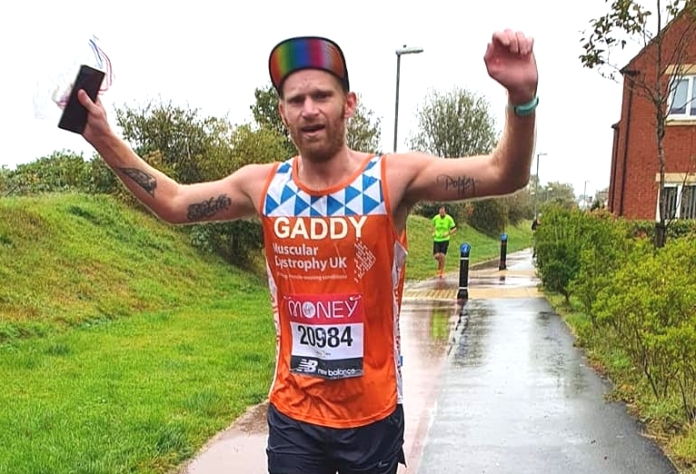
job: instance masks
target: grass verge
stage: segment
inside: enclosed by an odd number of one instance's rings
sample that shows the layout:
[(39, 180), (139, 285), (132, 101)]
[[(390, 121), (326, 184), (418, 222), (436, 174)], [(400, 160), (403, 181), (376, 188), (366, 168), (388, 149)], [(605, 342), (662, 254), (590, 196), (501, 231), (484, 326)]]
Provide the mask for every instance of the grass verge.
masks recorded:
[(216, 304), (194, 308), (138, 314), (130, 317), (43, 338), (23, 341), (0, 347), (0, 379), (4, 382), (0, 395), (0, 473), (161, 473), (168, 472), (188, 458), (214, 434), (227, 426), (249, 406), (265, 399), (273, 371), (274, 329), (268, 314), (268, 295), (260, 288), (242, 292)]

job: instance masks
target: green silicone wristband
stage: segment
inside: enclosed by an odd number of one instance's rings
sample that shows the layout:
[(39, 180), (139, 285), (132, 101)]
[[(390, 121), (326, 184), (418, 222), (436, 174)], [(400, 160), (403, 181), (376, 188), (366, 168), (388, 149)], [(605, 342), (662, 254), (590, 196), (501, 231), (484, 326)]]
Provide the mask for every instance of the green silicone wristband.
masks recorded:
[(510, 105), (511, 109), (517, 116), (524, 117), (530, 115), (537, 108), (539, 101), (538, 95), (536, 96), (529, 102), (524, 104), (516, 105)]

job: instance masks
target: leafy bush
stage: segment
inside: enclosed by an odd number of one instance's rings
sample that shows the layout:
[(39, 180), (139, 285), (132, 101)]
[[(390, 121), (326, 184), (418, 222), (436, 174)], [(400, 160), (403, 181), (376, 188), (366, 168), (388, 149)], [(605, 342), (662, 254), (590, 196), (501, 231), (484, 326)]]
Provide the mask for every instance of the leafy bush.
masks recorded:
[[(579, 266), (576, 274), (571, 276), (568, 286), (568, 292), (576, 295), (581, 303), (583, 311), (592, 316), (591, 310), (599, 290), (607, 286), (615, 271), (626, 265), (625, 256), (635, 243), (630, 237), (627, 227), (623, 222), (617, 220), (608, 212), (600, 211), (590, 214), (580, 211), (574, 211), (581, 224), (579, 230), (579, 241), (581, 245), (579, 252)], [(593, 325), (597, 322), (592, 318)]]
[(611, 274), (614, 269), (622, 264), (622, 254), (630, 243), (629, 239), (630, 235), (627, 226), (605, 211), (598, 211), (589, 213), (579, 209), (569, 209), (560, 205), (550, 205), (546, 210), (540, 225), (536, 232), (537, 254), (537, 263), (542, 283), (550, 290), (562, 294), (569, 301), (571, 294), (577, 292), (586, 311), (591, 307), (596, 291)]
[(454, 203), (424, 202), (420, 202), (414, 208), (413, 213), (430, 219), (437, 215), (441, 206), (444, 205), (448, 214), (452, 217), (457, 225), (461, 225), (467, 221), (466, 203)]
[(499, 198), (491, 198), (473, 201), (470, 203), (471, 209), (469, 220), (469, 224), (475, 229), (489, 236), (498, 236), (505, 228), (508, 222), (507, 213), (507, 207), (504, 201)]
[(603, 334), (621, 348), (641, 371), (657, 400), (669, 397), (671, 392), (678, 394), (686, 421), (694, 421), (696, 413), (696, 368), (693, 362), (696, 358), (696, 264), (696, 247), (689, 239), (677, 239), (656, 250), (651, 241), (644, 239), (636, 242), (626, 256), (625, 264), (617, 267), (611, 278), (605, 279), (603, 287), (598, 290), (596, 299), (591, 309)]
[(59, 151), (48, 156), (42, 157), (32, 162), (18, 165), (14, 170), (4, 169), (0, 183), (5, 195), (30, 195), (47, 192), (87, 191), (89, 180), (89, 164), (85, 162), (82, 156), (71, 152)]
[(672, 237), (663, 248), (656, 248), (651, 234), (654, 230), (654, 222), (632, 221), (616, 218), (605, 211), (585, 212), (556, 206), (548, 208), (537, 231), (537, 265), (542, 282), (547, 289), (564, 295), (568, 305), (572, 294), (591, 324), (583, 329), (582, 338), (599, 347), (608, 348), (638, 370), (639, 383), (644, 383), (654, 398), (667, 406), (674, 407), (672, 419), (677, 420), (680, 406), (682, 422), (689, 423), (696, 421), (696, 336), (696, 247), (693, 243), (694, 222), (676, 221), (669, 227)]
[(263, 248), (263, 239), (261, 223), (256, 220), (238, 220), (240, 221), (211, 223), (195, 225), (190, 228), (191, 241), (194, 246), (205, 251), (216, 253), (230, 263), (242, 267), (248, 266), (252, 262), (252, 258), (255, 252)]
[(524, 220), (534, 220), (534, 212), (532, 195), (529, 188), (525, 187), (510, 195), (500, 198), (507, 208), (507, 216), (509, 224), (516, 226)]
[[(689, 236), (696, 237), (696, 220), (675, 220), (668, 224), (666, 230), (668, 240)], [(634, 236), (644, 236), (654, 241), (655, 237), (656, 222), (651, 220), (632, 220), (626, 222)]]

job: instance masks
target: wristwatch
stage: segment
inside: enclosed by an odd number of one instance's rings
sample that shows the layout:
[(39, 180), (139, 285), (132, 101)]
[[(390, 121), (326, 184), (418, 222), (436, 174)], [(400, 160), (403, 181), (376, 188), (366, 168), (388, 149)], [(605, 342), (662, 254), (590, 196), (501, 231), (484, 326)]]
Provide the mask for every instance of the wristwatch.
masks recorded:
[(538, 96), (535, 96), (532, 100), (524, 104), (515, 105), (510, 103), (509, 107), (517, 116), (524, 117), (529, 115), (537, 108), (539, 101)]

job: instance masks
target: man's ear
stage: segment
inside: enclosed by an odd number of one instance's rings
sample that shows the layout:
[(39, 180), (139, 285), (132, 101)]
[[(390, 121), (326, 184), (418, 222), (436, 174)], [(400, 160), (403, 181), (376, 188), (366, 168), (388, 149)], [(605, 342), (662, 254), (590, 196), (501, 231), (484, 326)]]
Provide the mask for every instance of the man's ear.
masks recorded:
[(348, 92), (346, 95), (346, 104), (344, 116), (347, 119), (352, 117), (355, 113), (357, 108), (358, 102), (357, 95), (353, 92)]
[(288, 127), (284, 112), (284, 105), (282, 100), (279, 100), (278, 103), (278, 109), (281, 120), (287, 129), (287, 127)]

